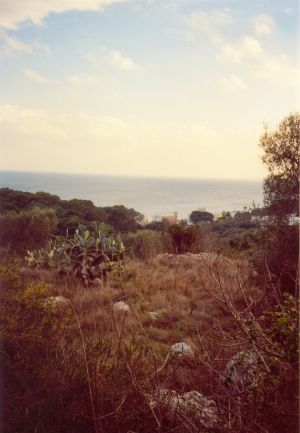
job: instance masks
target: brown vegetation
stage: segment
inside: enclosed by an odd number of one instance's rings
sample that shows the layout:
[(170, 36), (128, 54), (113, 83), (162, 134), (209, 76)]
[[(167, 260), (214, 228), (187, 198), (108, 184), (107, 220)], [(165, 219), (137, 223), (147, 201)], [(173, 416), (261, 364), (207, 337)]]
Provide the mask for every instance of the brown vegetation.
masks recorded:
[[(262, 322), (256, 318), (265, 307), (264, 294), (252, 284), (252, 270), (246, 262), (229, 259), (209, 252), (183, 255), (163, 254), (147, 262), (128, 260), (123, 269), (115, 269), (106, 285), (83, 287), (72, 275), (62, 276), (52, 270), (22, 268), (18, 278), (17, 266), (2, 266), (1, 271), (3, 310), (3, 343), (5, 377), (4, 431), (26, 433), (30, 431), (51, 432), (121, 432), (134, 431), (144, 433), (177, 431), (191, 433), (212, 431), (198, 420), (210, 418), (210, 412), (197, 412), (197, 400), (213, 409), (213, 425), (218, 425), (214, 431), (249, 433), (267, 431), (271, 433), (296, 431), (296, 410), (290, 399), (294, 396), (295, 360), (286, 356), (298, 349), (272, 341), (274, 337), (262, 329)], [(250, 352), (254, 362), (253, 383), (245, 385), (243, 377), (231, 385), (226, 366), (235, 354)], [(284, 342), (294, 332), (295, 320), (288, 319), (289, 328), (282, 329), (272, 322), (276, 340), (282, 333)], [(186, 357), (172, 354), (172, 345), (177, 343), (188, 345), (194, 355)], [(175, 406), (169, 411), (170, 401), (180, 402), (187, 411), (188, 416)], [(113, 308), (119, 300), (128, 306), (128, 310)], [(194, 399), (191, 407), (184, 399), (188, 397)], [(283, 417), (284, 410), (289, 412), (289, 422)], [(18, 397), (20, 405), (13, 404)]]

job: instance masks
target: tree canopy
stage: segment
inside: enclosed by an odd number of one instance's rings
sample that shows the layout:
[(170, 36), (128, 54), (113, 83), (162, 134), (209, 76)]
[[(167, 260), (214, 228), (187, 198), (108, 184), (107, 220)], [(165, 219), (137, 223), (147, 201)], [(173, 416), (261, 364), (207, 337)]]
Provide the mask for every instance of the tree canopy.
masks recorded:
[(213, 221), (214, 216), (210, 212), (204, 211), (193, 211), (190, 215), (190, 221), (194, 223), (203, 222), (209, 222)]
[(265, 180), (264, 185), (264, 195), (265, 205), (270, 215), (281, 217), (286, 217), (293, 213), (299, 214), (299, 155), (300, 133), (300, 113), (294, 113), (283, 119), (275, 131), (269, 131), (267, 126), (260, 140), (260, 145), (264, 151), (262, 159), (268, 168), (269, 174)]
[(284, 291), (297, 291), (298, 285), (299, 229), (298, 224), (291, 224), (290, 219), (291, 214), (299, 214), (299, 155), (300, 133), (300, 113), (294, 113), (283, 119), (275, 131), (270, 131), (266, 129), (260, 140), (260, 144), (264, 151), (263, 162), (267, 165), (269, 173), (264, 183), (264, 197), (266, 209), (270, 217), (261, 232), (261, 244), (263, 255), (257, 258), (262, 261), (262, 267), (267, 263), (269, 276), (271, 275), (271, 281)]
[(30, 210), (34, 208), (49, 208), (54, 209), (58, 220), (58, 227), (57, 229), (59, 234), (65, 235), (67, 230), (72, 234), (80, 223), (88, 226), (90, 222), (95, 221), (102, 222), (110, 225), (115, 231), (123, 231), (134, 230), (140, 227), (139, 222), (143, 219), (143, 215), (133, 209), (129, 209), (124, 206), (101, 207), (95, 206), (93, 202), (89, 200), (78, 199), (62, 200), (57, 196), (49, 193), (43, 192), (32, 193), (28, 192), (17, 191), (7, 188), (0, 188), (0, 215), (9, 212), (15, 212), (20, 213), (21, 211)]

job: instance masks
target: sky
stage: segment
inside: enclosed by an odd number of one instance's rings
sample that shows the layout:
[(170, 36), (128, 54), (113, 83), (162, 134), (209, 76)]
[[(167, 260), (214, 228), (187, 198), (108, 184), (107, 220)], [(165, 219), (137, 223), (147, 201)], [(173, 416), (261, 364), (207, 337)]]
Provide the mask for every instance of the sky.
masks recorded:
[(0, 0), (0, 169), (4, 170), (190, 178), (241, 179), (262, 179), (267, 173), (260, 160), (259, 139), (266, 123), (273, 130), (288, 113), (299, 111), (300, 92), (299, 71), (299, 0), (41, 0)]

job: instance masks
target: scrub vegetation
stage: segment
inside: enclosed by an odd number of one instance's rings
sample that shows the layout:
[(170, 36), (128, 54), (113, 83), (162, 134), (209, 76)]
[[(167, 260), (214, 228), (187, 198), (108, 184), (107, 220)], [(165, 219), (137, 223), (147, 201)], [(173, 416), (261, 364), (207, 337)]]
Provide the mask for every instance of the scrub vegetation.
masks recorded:
[(45, 192), (31, 193), (15, 191), (5, 188), (0, 191), (1, 210), (0, 221), (1, 261), (0, 269), (1, 341), (1, 431), (9, 433), (138, 433), (169, 432), (192, 433), (296, 433), (298, 428), (298, 235), (300, 114), (292, 114), (283, 120), (276, 131), (265, 131), (261, 139), (265, 162), (269, 170), (265, 183), (265, 208), (258, 208), (254, 205), (234, 215), (227, 212), (214, 221), (208, 212), (191, 211), (191, 224), (181, 220), (176, 226), (158, 222), (142, 226), (143, 216), (138, 212), (123, 206), (97, 207), (88, 200), (64, 200)]

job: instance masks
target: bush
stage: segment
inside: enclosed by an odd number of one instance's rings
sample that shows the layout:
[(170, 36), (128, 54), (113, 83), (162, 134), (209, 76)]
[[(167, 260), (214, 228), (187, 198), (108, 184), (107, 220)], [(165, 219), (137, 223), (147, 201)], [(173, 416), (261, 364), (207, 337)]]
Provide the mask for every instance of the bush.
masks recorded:
[(150, 230), (145, 230), (134, 233), (128, 233), (128, 235), (123, 237), (124, 243), (129, 256), (141, 260), (146, 260), (154, 257), (158, 254), (168, 251), (170, 248), (170, 237), (166, 234), (161, 233)]
[[(2, 402), (1, 430), (8, 433), (37, 431), (47, 433), (54, 431), (64, 431), (61, 427), (66, 422), (66, 430), (80, 432), (80, 411), (75, 410), (71, 417), (66, 406), (78, 407), (87, 399), (86, 382), (82, 373), (82, 368), (74, 369), (74, 365), (67, 364), (64, 351), (61, 343), (63, 335), (67, 339), (70, 315), (64, 312), (57, 311), (55, 307), (46, 302), (48, 294), (42, 285), (32, 285), (23, 289), (16, 264), (0, 268), (1, 306), (1, 336)], [(78, 403), (77, 399), (78, 395), (82, 396)], [(85, 428), (89, 423), (86, 419)]]
[(0, 325), (1, 345), (1, 399), (1, 407), (0, 430), (7, 433), (61, 433), (65, 432), (82, 433), (93, 433), (101, 431), (116, 433), (123, 433), (131, 428), (135, 431), (152, 432), (154, 427), (154, 419), (142, 393), (136, 388), (145, 387), (149, 371), (148, 353), (139, 345), (129, 342), (122, 344), (122, 353), (117, 356), (112, 350), (111, 340), (93, 336), (87, 337), (81, 331), (79, 318), (72, 304), (59, 307), (49, 301), (47, 291), (43, 285), (31, 285), (23, 287), (18, 268), (16, 264), (0, 267), (0, 289), (1, 321)]
[(0, 240), (1, 246), (8, 249), (17, 254), (24, 254), (25, 251), (29, 249), (36, 249), (44, 247), (51, 233), (55, 232), (57, 225), (57, 219), (54, 209), (48, 209), (34, 208), (31, 210), (26, 210), (18, 213), (14, 212), (8, 212), (0, 216)]
[(258, 283), (263, 286), (269, 287), (271, 296), (273, 293), (272, 288), (276, 287), (294, 294), (297, 293), (299, 283), (298, 279), (299, 275), (298, 261), (299, 253), (299, 225), (288, 225), (283, 222), (270, 220), (267, 224), (263, 225), (257, 233), (258, 237), (257, 239), (256, 248), (253, 253), (253, 262), (258, 274)]
[(175, 225), (170, 226), (168, 231), (172, 239), (174, 253), (179, 254), (183, 254), (187, 252), (197, 253), (201, 251), (201, 241), (202, 237), (201, 232), (201, 228), (198, 226)]

